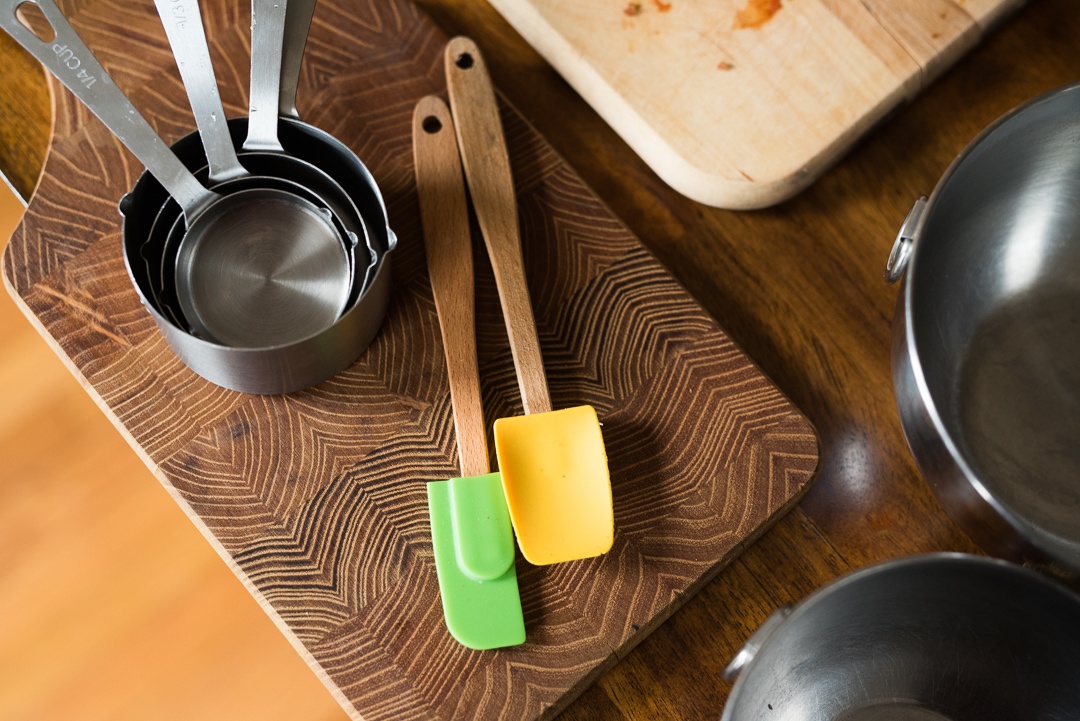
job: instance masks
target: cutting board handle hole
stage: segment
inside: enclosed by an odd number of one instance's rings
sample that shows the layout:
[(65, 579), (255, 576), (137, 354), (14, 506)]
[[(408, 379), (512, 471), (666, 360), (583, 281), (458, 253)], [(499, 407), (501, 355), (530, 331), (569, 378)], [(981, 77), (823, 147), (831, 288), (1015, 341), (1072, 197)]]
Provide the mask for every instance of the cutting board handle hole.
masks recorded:
[(16, 9), (16, 17), (21, 23), (43, 42), (49, 43), (55, 39), (56, 35), (55, 31), (37, 4), (28, 0), (20, 4)]
[(474, 59), (472, 55), (466, 52), (467, 53), (460, 53), (455, 60), (455, 64), (462, 69), (468, 69), (474, 66)]
[(424, 118), (422, 122), (422, 129), (429, 134), (435, 134), (442, 130), (442, 123), (439, 118), (433, 115), (431, 115)]

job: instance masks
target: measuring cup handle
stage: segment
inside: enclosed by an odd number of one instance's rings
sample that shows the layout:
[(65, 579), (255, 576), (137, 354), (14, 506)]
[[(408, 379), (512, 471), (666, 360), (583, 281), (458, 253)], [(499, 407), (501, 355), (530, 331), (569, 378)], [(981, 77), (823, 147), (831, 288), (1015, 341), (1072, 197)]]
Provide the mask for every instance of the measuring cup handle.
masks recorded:
[(243, 145), (244, 150), (259, 150), (275, 152), (284, 152), (278, 137), (278, 112), (281, 82), (282, 55), (287, 7), (286, 0), (252, 0), (252, 20), (250, 101), (248, 134)]
[(198, 0), (155, 0), (156, 7), (174, 54), (181, 77), (185, 86), (210, 168), (210, 180), (215, 183), (246, 176), (246, 172), (239, 161), (227, 125), (213, 67)]
[[(218, 196), (206, 189), (178, 159), (121, 90), (115, 84), (79, 37), (52, 0), (0, 0), (0, 26), (18, 43), (39, 61), (102, 121), (109, 130), (128, 148), (181, 206), (189, 219), (215, 200)], [(55, 35), (53, 41), (43, 41), (16, 16), (16, 9), (25, 3), (35, 4), (49, 23)]]
[(296, 107), (296, 98), (303, 57), (310, 26), (316, 5), (316, 0), (290, 0), (286, 13), (285, 33), (283, 43), (280, 92), (279, 115), (299, 119), (299, 113)]

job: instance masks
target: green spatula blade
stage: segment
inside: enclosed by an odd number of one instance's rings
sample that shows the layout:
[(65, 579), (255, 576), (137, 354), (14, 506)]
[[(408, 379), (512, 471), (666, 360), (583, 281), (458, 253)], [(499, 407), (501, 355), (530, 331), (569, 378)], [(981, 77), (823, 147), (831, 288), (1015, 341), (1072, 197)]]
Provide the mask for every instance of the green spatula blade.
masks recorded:
[[(484, 650), (518, 645), (525, 642), (525, 630), (515, 568), (512, 562), (501, 575), (487, 580), (477, 580), (459, 566), (454, 518), (468, 515), (464, 508), (454, 508), (455, 501), (460, 506), (473, 497), (489, 498), (489, 494), (482, 490), (478, 493), (462, 493), (459, 487), (456, 500), (452, 497), (451, 486), (466, 483), (497, 484), (501, 494), (501, 480), (498, 473), (480, 477), (431, 482), (427, 484), (432, 541), (446, 625), (452, 636), (463, 645), (471, 649)], [(491, 562), (482, 562), (480, 567), (491, 571)], [(511, 535), (507, 540), (512, 545)], [(459, 530), (458, 535), (467, 531)]]

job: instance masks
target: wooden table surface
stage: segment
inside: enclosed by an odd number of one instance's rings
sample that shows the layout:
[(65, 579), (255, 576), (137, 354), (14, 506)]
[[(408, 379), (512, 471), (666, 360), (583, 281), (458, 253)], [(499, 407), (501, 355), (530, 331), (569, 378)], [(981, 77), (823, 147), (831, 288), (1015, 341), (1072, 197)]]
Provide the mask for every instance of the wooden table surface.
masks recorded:
[[(795, 602), (842, 573), (890, 558), (929, 551), (979, 551), (944, 513), (920, 475), (905, 446), (893, 400), (889, 364), (891, 326), (896, 290), (881, 278), (896, 230), (915, 197), (929, 193), (948, 164), (981, 129), (1021, 101), (1080, 77), (1080, 5), (1073, 0), (1034, 0), (903, 110), (876, 129), (833, 169), (797, 198), (765, 211), (733, 212), (709, 208), (683, 198), (663, 184), (489, 5), (471, 0), (422, 0), (421, 4), (447, 33), (471, 35), (485, 52), (496, 85), (626, 224), (659, 258), (818, 428), (821, 445), (820, 477), (804, 500), (690, 601), (577, 699), (560, 718), (663, 719), (716, 718), (730, 689), (720, 672), (748, 635), (779, 605)], [(0, 167), (20, 191), (29, 192), (40, 169), (48, 133), (48, 92), (39, 69), (4, 38), (0, 48)], [(27, 696), (14, 718), (42, 718), (47, 689)], [(176, 668), (168, 648), (158, 648), (155, 662)], [(274, 703), (248, 706), (262, 717), (274, 715)], [(310, 696), (324, 713), (326, 701), (315, 688)], [(0, 478), (0, 491), (18, 478)], [(143, 716), (162, 717), (160, 707)], [(147, 471), (143, 483), (156, 484)], [(248, 613), (262, 613), (253, 602)]]

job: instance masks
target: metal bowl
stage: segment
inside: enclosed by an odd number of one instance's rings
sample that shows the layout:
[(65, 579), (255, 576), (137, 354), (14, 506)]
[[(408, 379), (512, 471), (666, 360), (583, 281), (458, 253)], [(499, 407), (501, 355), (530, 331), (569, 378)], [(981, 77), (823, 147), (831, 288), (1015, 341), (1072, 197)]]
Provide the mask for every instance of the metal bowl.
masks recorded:
[(720, 721), (985, 721), (992, 719), (1035, 721), (1065, 721), (1080, 718), (1080, 597), (1038, 574), (1004, 561), (960, 554), (935, 554), (892, 561), (852, 573), (815, 592), (794, 608), (777, 611), (754, 635), (729, 669), (738, 675)]
[(1080, 570), (1080, 85), (1071, 85), (1035, 99), (1002, 118), (980, 135), (952, 164), (930, 196), (917, 202), (902, 228), (889, 261), (888, 280), (904, 276), (894, 318), (893, 377), (896, 397), (907, 442), (922, 472), (954, 519), (985, 549), (1009, 557), (1053, 564), (1067, 574)]

